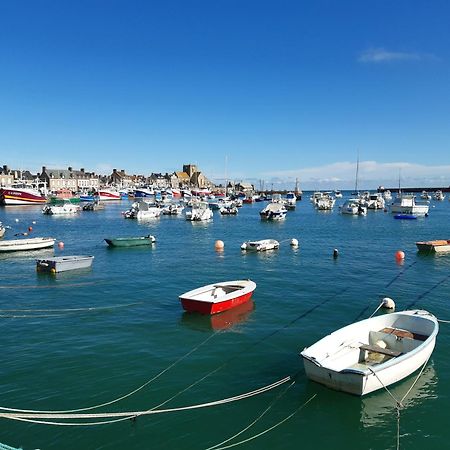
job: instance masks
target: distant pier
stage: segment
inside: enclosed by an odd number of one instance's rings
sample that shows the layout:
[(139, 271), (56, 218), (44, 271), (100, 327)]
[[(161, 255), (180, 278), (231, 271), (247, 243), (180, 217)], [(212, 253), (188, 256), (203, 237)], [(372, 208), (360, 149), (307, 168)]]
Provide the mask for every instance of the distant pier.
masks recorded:
[[(424, 191), (431, 192), (435, 192), (439, 190), (443, 192), (450, 192), (450, 186), (446, 187), (401, 187), (401, 191), (403, 192), (420, 193)], [(394, 188), (390, 187), (387, 187), (381, 186), (376, 190), (381, 193), (385, 191), (389, 190), (392, 192), (398, 192), (399, 189), (398, 186)]]

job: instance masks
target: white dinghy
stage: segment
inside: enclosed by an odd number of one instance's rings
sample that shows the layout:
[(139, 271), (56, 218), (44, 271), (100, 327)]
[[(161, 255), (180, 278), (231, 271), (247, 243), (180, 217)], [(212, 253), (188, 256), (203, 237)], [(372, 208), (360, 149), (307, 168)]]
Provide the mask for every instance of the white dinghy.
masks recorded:
[(435, 346), (436, 337), (439, 329), (437, 319), (429, 312), (422, 310), (413, 310), (387, 314), (367, 319), (351, 324), (332, 333), (301, 352), (303, 358), (306, 375), (311, 379), (334, 389), (357, 395), (364, 395), (402, 380), (423, 366), (429, 359)]
[(248, 241), (241, 244), (241, 248), (242, 250), (251, 251), (265, 251), (269, 250), (278, 249), (279, 247), (279, 243), (277, 240), (273, 239), (262, 239), (264, 240), (252, 241)]

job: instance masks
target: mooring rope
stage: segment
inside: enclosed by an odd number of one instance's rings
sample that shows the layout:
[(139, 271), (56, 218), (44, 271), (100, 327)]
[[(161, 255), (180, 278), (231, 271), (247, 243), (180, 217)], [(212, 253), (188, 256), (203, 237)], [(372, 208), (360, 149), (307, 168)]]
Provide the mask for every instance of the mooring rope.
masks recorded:
[[(406, 267), (390, 281), (386, 284), (385, 289), (392, 285), (396, 280), (400, 278), (405, 272), (415, 264), (418, 262), (416, 261), (415, 261)], [(354, 321), (358, 320), (366, 313), (370, 306), (370, 301), (369, 304), (363, 308)], [(382, 305), (380, 304), (378, 308), (375, 311), (369, 318), (371, 318), (378, 310)]]
[(42, 309), (0, 309), (0, 313), (7, 312), (69, 312), (90, 311), (108, 309), (113, 309), (127, 307), (136, 305), (144, 303), (142, 302), (136, 302), (132, 303), (115, 305), (112, 305), (96, 307), (72, 308), (64, 308)]
[[(165, 409), (120, 412), (76, 414), (70, 413), (66, 414), (52, 413), (33, 414), (27, 413), (0, 413), (0, 417), (15, 420), (34, 423), (61, 426), (81, 426), (92, 425), (92, 423), (66, 422), (57, 422), (45, 421), (41, 419), (84, 419), (107, 418), (136, 418), (141, 416), (165, 413), (176, 412), (198, 409), (221, 405), (246, 399), (269, 391), (291, 380), (290, 375), (273, 383), (243, 394), (205, 403)], [(103, 424), (100, 422), (97, 424)]]
[(93, 282), (87, 282), (75, 283), (65, 284), (43, 285), (4, 285), (0, 286), (0, 289), (20, 289), (18, 288), (27, 289), (49, 289), (62, 288), (71, 287), (90, 286), (99, 284), (99, 282), (95, 281), (91, 281)]
[(213, 334), (209, 336), (203, 341), (195, 347), (185, 354), (183, 355), (170, 365), (164, 369), (140, 386), (132, 391), (120, 397), (110, 401), (100, 404), (92, 406), (76, 409), (56, 411), (40, 410), (19, 409), (4, 407), (0, 406), (0, 410), (13, 412), (18, 413), (39, 413), (37, 414), (46, 413), (50, 414), (59, 413), (72, 413), (91, 410), (96, 409), (116, 403), (120, 401), (133, 395), (138, 392), (172, 368), (187, 357), (193, 353), (199, 348), (205, 344), (214, 337), (221, 333), (219, 332)]
[(313, 396), (304, 403), (292, 413), (279, 422), (265, 430), (244, 440), (225, 446), (221, 447), (217, 447), (216, 450), (222, 450), (240, 445), (255, 439), (271, 431), (284, 423), (294, 416), (294, 415), (304, 407), (318, 395), (314, 394)]
[(387, 288), (395, 282), (399, 277), (403, 275), (406, 271), (407, 270), (417, 263), (417, 261), (412, 262), (410, 265), (405, 268), (390, 281), (385, 287), (386, 288)]
[(369, 317), (370, 318), (372, 318), (379, 310), (383, 305), (385, 303), (383, 302), (382, 301), (379, 305)]
[(254, 420), (250, 424), (234, 435), (219, 443), (207, 448), (206, 450), (212, 450), (234, 439), (249, 429), (259, 421), (274, 405), (295, 383), (294, 380), (291, 384), (286, 387), (283, 391), (279, 393), (276, 397), (262, 413)]
[(375, 376), (382, 386), (388, 393), (394, 401), (396, 405), (397, 423), (397, 435), (396, 442), (397, 440), (397, 445), (396, 449), (399, 450), (400, 448), (400, 410), (404, 407), (403, 403), (404, 401), (418, 381), (424, 370), (431, 356), (431, 352), (430, 354), (422, 366), (419, 373), (410, 387), (403, 397), (399, 401), (378, 376), (375, 371), (369, 367), (369, 371)]
[(435, 289), (440, 285), (447, 281), (450, 277), (450, 275), (448, 275), (435, 284), (429, 289), (423, 293), (417, 296), (417, 297), (414, 301), (407, 305), (406, 310), (411, 309), (416, 303), (427, 295)]

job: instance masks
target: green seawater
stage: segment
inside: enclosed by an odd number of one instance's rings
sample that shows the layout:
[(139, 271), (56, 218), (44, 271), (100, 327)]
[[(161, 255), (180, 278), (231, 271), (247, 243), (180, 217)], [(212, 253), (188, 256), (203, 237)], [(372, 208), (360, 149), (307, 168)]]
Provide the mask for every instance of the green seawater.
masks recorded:
[[(32, 236), (52, 236), (64, 244), (64, 249), (0, 255), (0, 331), (1, 335), (0, 406), (6, 408), (59, 411), (82, 409), (127, 397), (101, 408), (81, 412), (133, 412), (201, 404), (243, 394), (290, 376), (295, 380), (260, 395), (211, 407), (144, 416), (106, 424), (79, 426), (59, 426), (0, 419), (0, 443), (27, 449), (208, 449), (249, 428), (218, 449), (246, 440), (232, 449), (397, 449), (397, 420), (395, 402), (384, 389), (361, 399), (326, 388), (306, 379), (299, 352), (336, 329), (369, 316), (386, 295), (394, 299), (399, 311), (410, 305), (432, 311), (438, 318), (450, 320), (450, 255), (422, 255), (416, 252), (415, 241), (450, 238), (450, 202), (432, 202), (429, 217), (411, 221), (394, 220), (390, 213), (369, 211), (366, 217), (340, 216), (337, 205), (331, 213), (315, 211), (306, 194), (283, 223), (262, 223), (258, 214), (264, 203), (243, 206), (236, 217), (214, 213), (214, 220), (208, 224), (189, 223), (182, 217), (163, 216), (147, 223), (123, 219), (121, 212), (129, 207), (129, 201), (107, 203), (104, 210), (82, 213), (72, 217), (42, 216), (39, 206), (0, 208), (0, 221), (9, 226), (5, 240), (33, 226)], [(400, 449), (440, 449), (449, 448), (450, 368), (448, 357), (450, 325), (443, 323), (429, 364), (405, 400), (400, 416)], [(184, 313), (177, 297), (182, 293), (212, 282), (249, 278), (257, 283), (252, 302), (241, 309), (210, 317)], [(52, 275), (36, 273), (35, 258), (53, 255), (95, 255), (92, 269)], [(153, 234), (158, 242), (151, 248), (109, 249), (103, 238)], [(241, 242), (272, 237), (282, 242), (279, 251), (248, 255), (240, 251)], [(391, 388), (396, 398), (402, 398), (416, 378), (412, 376)], [(395, 251), (404, 250), (406, 257), (402, 265), (395, 261)], [(220, 238), (225, 244), (224, 252), (215, 252), (213, 243)], [(289, 247), (291, 238), (299, 239), (299, 249)], [(335, 247), (340, 256), (332, 258)], [(274, 429), (252, 439), (279, 423)]]

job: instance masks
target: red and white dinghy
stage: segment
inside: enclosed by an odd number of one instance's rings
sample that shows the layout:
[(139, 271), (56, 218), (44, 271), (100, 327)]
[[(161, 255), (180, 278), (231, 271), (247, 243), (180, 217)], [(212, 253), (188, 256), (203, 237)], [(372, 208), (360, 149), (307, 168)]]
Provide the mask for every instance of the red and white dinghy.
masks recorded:
[(231, 281), (216, 283), (201, 287), (182, 294), (179, 298), (184, 309), (189, 312), (198, 312), (202, 314), (215, 314), (233, 308), (246, 302), (250, 299), (257, 284), (250, 280), (236, 280)]

